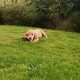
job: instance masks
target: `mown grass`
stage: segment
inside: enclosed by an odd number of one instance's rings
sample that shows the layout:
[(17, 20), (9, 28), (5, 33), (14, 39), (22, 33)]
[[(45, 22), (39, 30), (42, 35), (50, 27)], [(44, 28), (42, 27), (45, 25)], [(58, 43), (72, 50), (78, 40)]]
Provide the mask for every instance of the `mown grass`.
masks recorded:
[(45, 29), (44, 30), (47, 34), (49, 39), (41, 38), (39, 42), (33, 43), (28, 42), (21, 39), (21, 35), (27, 30), (31, 29), (35, 29), (31, 27), (12, 26), (0, 26), (0, 80), (80, 80), (80, 35), (79, 33), (69, 32), (60, 31)]

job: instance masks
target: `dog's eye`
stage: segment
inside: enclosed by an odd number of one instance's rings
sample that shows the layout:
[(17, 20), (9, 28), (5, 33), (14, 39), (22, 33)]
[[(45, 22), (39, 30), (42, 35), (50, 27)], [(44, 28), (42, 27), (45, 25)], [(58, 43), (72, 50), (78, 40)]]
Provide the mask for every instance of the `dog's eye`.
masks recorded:
[(32, 33), (32, 35), (33, 35), (33, 34)]
[(25, 35), (28, 36), (28, 34)]
[(27, 37), (29, 34), (26, 34)]

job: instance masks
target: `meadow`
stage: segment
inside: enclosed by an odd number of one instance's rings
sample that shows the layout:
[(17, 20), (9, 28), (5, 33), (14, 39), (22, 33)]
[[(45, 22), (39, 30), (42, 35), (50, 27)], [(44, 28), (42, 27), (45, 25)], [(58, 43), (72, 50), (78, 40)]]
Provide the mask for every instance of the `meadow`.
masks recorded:
[(0, 80), (80, 80), (80, 33), (70, 32), (61, 31), (57, 30), (43, 29), (46, 33), (48, 35), (48, 39), (44, 38), (44, 37), (40, 39), (41, 40), (35, 43), (32, 43), (27, 41), (23, 41), (21, 38), (22, 34), (26, 31), (30, 29), (36, 29), (31, 27), (17, 26), (12, 26), (0, 25)]

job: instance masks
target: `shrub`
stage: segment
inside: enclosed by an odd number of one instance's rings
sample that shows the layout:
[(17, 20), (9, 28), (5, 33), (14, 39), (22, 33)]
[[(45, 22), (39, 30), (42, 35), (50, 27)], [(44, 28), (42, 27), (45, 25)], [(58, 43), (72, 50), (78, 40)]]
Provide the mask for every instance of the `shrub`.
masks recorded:
[(73, 30), (71, 31), (80, 31), (79, 25), (80, 25), (79, 21), (80, 17), (79, 18), (80, 14), (79, 16), (80, 12), (80, 8), (79, 10), (80, 6), (80, 0), (1, 0), (0, 5), (0, 19), (1, 23), (0, 24), (5, 23), (3, 24), (8, 24), (23, 25), (38, 26), (46, 28), (57, 29), (69, 30), (69, 31)]
[(73, 14), (71, 18), (73, 25), (73, 30), (77, 32), (80, 32), (80, 12), (77, 12), (73, 13)]
[[(10, 24), (23, 25), (34, 25), (37, 20), (37, 13), (35, 7), (36, 6), (29, 1), (29, 0), (25, 2), (25, 0), (19, 0), (16, 2), (12, 0), (12, 2), (11, 0), (9, 5), (9, 1), (3, 3), (2, 7), (0, 8), (2, 11), (2, 16), (4, 20), (5, 25), (6, 24)], [(21, 1), (21, 2), (20, 3), (20, 1)]]

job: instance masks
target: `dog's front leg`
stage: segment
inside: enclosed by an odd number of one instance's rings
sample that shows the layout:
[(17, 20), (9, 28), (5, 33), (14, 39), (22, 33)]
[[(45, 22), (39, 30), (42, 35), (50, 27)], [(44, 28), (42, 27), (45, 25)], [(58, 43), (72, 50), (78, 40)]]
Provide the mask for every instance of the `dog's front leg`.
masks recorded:
[(39, 41), (39, 38), (35, 38), (37, 39), (31, 40), (31, 42), (35, 42)]

